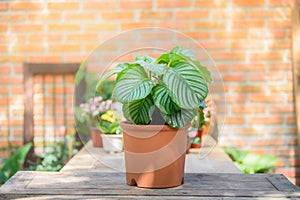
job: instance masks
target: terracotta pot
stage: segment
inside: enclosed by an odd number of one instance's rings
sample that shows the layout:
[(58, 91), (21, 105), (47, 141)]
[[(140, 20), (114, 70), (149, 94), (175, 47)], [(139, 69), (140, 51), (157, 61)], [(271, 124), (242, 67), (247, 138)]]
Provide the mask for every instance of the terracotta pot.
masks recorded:
[(123, 121), (120, 125), (122, 126), (123, 133), (125, 157), (126, 173), (127, 184), (132, 185), (136, 185), (137, 187), (152, 188), (165, 188), (178, 186), (183, 184), (184, 176), (185, 155), (187, 146), (187, 131), (188, 127), (181, 129), (177, 129), (164, 125), (134, 125)]
[(102, 138), (103, 146), (104, 151), (110, 153), (115, 153), (122, 152), (123, 150), (123, 138), (122, 134), (102, 134)]
[(197, 136), (196, 134), (195, 138), (200, 138), (200, 143), (191, 143), (191, 148), (201, 148), (202, 139), (203, 131), (205, 129), (198, 129), (197, 132)]
[(93, 147), (103, 147), (102, 139), (101, 134), (102, 134), (100, 130), (94, 127), (91, 127), (90, 130), (92, 140), (93, 144)]

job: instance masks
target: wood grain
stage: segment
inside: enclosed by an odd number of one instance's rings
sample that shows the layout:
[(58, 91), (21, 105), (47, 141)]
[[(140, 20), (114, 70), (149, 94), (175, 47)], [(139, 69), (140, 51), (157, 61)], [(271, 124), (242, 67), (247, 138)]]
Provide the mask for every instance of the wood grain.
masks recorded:
[(184, 185), (178, 187), (166, 189), (148, 189), (138, 188), (126, 185), (124, 173), (94, 172), (19, 172), (0, 189), (0, 196), (7, 198), (28, 197), (40, 197), (45, 196), (50, 198), (52, 194), (66, 197), (71, 196), (83, 198), (83, 196), (108, 197), (124, 197), (125, 199), (130, 196), (138, 197), (141, 199), (147, 199), (144, 197), (160, 197), (164, 199), (178, 199), (210, 197), (216, 197), (253, 198), (300, 198), (300, 190), (286, 179), (283, 175), (258, 174), (252, 175), (225, 173), (205, 174), (185, 173), (185, 181)]

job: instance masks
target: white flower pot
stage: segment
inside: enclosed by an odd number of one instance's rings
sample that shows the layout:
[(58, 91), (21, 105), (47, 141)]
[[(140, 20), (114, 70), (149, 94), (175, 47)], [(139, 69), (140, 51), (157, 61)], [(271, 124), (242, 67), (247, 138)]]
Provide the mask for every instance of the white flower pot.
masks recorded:
[(122, 152), (123, 150), (123, 135), (119, 134), (102, 134), (103, 148), (105, 152), (111, 153), (115, 153)]

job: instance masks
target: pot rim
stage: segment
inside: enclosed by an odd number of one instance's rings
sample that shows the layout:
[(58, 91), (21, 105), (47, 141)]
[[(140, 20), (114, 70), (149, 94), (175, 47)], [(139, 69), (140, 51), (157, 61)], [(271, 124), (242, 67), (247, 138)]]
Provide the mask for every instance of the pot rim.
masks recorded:
[(127, 126), (125, 127), (131, 129), (136, 129), (138, 127), (139, 129), (143, 128), (141, 129), (149, 128), (153, 129), (157, 130), (155, 129), (161, 130), (159, 129), (168, 130), (178, 130), (187, 129), (189, 128), (191, 124), (189, 124), (182, 128), (176, 128), (172, 127), (169, 125), (163, 124), (165, 125), (150, 125), (152, 124), (146, 125), (138, 125), (131, 123), (133, 122), (127, 121), (121, 121), (120, 124), (123, 129), (122, 125), (123, 126)]

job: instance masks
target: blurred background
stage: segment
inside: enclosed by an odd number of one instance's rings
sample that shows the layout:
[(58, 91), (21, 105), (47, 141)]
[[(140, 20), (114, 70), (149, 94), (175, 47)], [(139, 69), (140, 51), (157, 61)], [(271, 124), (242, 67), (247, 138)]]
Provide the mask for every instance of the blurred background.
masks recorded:
[[(295, 183), (300, 180), (299, 144), (300, 130), (297, 126), (297, 118), (296, 105), (300, 98), (297, 92), (300, 67), (299, 38), (299, 18), (300, 2), (291, 0), (134, 0), (63, 1), (28, 1), (0, 1), (0, 158), (8, 158), (14, 147), (20, 146), (34, 138), (36, 154), (42, 154), (45, 147), (55, 142), (64, 141), (67, 136), (74, 134), (74, 111), (72, 107), (73, 99), (75, 69), (88, 54), (102, 42), (123, 31), (145, 27), (157, 27), (173, 29), (181, 32), (194, 39), (208, 51), (222, 75), (226, 92), (226, 116), (224, 130), (220, 138), (220, 146), (234, 146), (240, 149), (258, 153), (276, 155), (277, 161), (275, 173), (282, 173)], [(149, 35), (154, 41), (167, 40), (167, 38)], [(116, 48), (112, 45), (107, 45), (106, 50), (113, 52)]]

